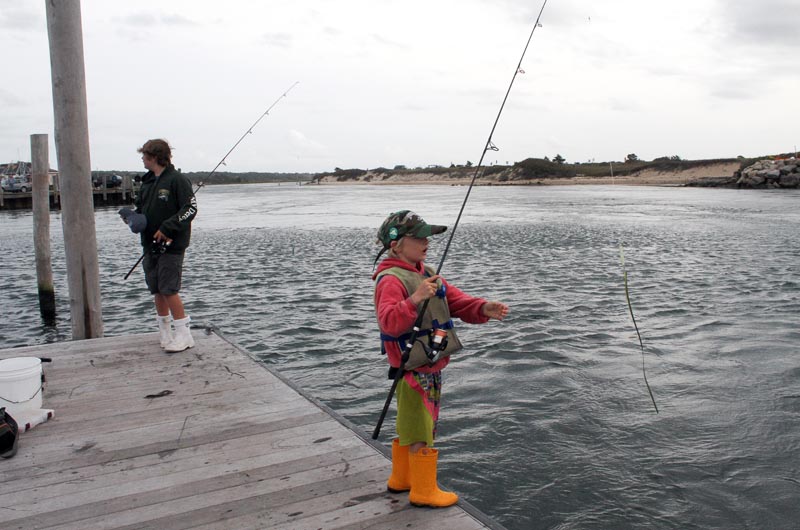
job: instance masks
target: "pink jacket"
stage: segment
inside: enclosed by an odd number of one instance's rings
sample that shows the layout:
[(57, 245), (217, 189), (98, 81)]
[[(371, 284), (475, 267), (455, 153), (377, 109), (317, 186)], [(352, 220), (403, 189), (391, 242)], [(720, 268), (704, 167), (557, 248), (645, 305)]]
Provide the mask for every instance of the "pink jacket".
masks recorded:
[[(417, 318), (417, 307), (410, 299), (410, 295), (401, 281), (394, 276), (386, 275), (377, 283), (374, 299), (378, 323), (382, 333), (397, 337), (411, 330)], [(469, 295), (442, 279), (446, 287), (446, 299), (451, 316), (468, 323), (487, 323), (489, 318), (481, 314), (481, 308), (486, 300)], [(386, 269), (393, 267), (398, 267), (424, 274), (424, 268), (421, 262), (413, 266), (399, 259), (390, 257), (383, 260), (378, 266), (373, 278)], [(402, 353), (399, 344), (395, 341), (382, 341), (387, 354), (387, 358), (391, 366), (399, 367)], [(416, 368), (415, 371), (425, 373), (442, 370), (448, 363), (450, 357), (444, 357), (433, 365)]]

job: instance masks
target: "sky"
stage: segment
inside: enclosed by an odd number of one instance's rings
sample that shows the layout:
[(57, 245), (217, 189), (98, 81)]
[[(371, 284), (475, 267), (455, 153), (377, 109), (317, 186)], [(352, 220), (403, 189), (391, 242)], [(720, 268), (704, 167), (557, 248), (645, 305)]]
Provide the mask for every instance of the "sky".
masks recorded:
[[(174, 148), (174, 163), (184, 171), (210, 171), (275, 100), (281, 100), (228, 157), (222, 171), (321, 172), (341, 168), (410, 167), (478, 162), (542, 4), (523, 0), (225, 0), (83, 0), (81, 4), (92, 169), (141, 170), (138, 148), (149, 138), (166, 138)], [(686, 159), (748, 157), (794, 151), (800, 142), (800, 68), (796, 67), (800, 45), (799, 0), (604, 0), (548, 0), (492, 138), (499, 151), (486, 154), (486, 165), (561, 154), (568, 162), (618, 161), (633, 153), (643, 160), (676, 155)], [(0, 93), (0, 162), (30, 159), (30, 134), (49, 133), (51, 166), (56, 167), (49, 51), (44, 0), (0, 0), (0, 46), (5, 74)]]

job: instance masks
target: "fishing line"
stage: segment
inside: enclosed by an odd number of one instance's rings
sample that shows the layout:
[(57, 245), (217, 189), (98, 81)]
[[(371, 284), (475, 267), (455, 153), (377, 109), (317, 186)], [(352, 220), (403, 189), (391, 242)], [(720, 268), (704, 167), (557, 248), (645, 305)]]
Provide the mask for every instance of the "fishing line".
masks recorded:
[(442, 268), (452, 241), (475, 182), (482, 168), (484, 157), (488, 151), (499, 151), (492, 141), (492, 138), (501, 116), (513, 85), (518, 74), (523, 72), (521, 66), (524, 58), (536, 29), (541, 26), (540, 18), (548, 0), (544, 0), (540, 10), (520, 58), (511, 80), (487, 140), (486, 144), (476, 168), (449, 237), (444, 251), (436, 272), (437, 275)]
[(624, 292), (629, 310), (636, 332), (640, 346), (642, 355), (642, 370), (645, 383), (655, 409), (657, 415), (659, 412), (653, 394), (646, 376), (645, 365), (645, 356), (643, 343), (630, 301), (626, 269), (622, 244), (620, 244), (620, 261), (623, 271)]
[[(480, 173), (486, 153), (499, 150), (492, 141), (492, 138), (501, 116), (515, 80), (518, 74), (523, 72), (521, 66), (536, 29), (541, 26), (540, 19), (548, 1), (544, 0), (519, 60), (500, 107), (479, 160), (456, 219), (436, 271), (437, 276), (440, 273), (475, 182)], [(411, 332), (412, 341), (408, 341), (405, 345), (402, 354), (400, 366), (396, 373), (391, 387), (377, 424), (372, 435), (372, 439), (377, 439), (397, 386), (405, 371), (404, 367), (409, 357), (413, 339), (419, 330), (430, 299), (426, 299), (418, 311), (417, 318)]]
[[(217, 170), (222, 165), (226, 165), (225, 162), (228, 156), (232, 153), (248, 134), (252, 134), (253, 130), (256, 126), (282, 99), (286, 97), (289, 92), (300, 82), (296, 81), (278, 97), (246, 131), (222, 158), (206, 177), (206, 179), (210, 178)], [(146, 249), (133, 266), (124, 277), (126, 281), (146, 255), (148, 251)], [(189, 199), (190, 203), (195, 198), (195, 194), (205, 185), (201, 180), (192, 192)]]

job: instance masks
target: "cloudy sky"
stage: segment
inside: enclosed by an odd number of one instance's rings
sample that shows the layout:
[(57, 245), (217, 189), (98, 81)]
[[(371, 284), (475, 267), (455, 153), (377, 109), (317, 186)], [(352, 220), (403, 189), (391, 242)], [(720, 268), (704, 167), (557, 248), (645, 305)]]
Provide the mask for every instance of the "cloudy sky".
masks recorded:
[[(82, 0), (82, 11), (92, 165), (93, 169), (139, 170), (137, 147), (149, 138), (164, 137), (175, 147), (175, 163), (185, 171), (209, 171), (267, 107), (294, 83), (299, 82), (228, 159), (228, 171), (318, 172), (341, 168), (462, 163), (478, 160), (541, 4), (522, 0), (249, 0), (136, 0)], [(799, 0), (605, 0), (549, 0), (492, 141), (501, 149), (485, 160), (502, 163), (560, 154), (570, 162), (621, 160), (630, 152), (646, 160), (669, 154), (691, 159), (761, 155), (792, 151), (800, 141), (800, 67)], [(29, 134), (54, 132), (45, 0), (0, 0), (0, 47), (3, 51), (4, 82), (0, 86), (0, 162), (29, 158)], [(54, 145), (50, 160), (57, 165)]]

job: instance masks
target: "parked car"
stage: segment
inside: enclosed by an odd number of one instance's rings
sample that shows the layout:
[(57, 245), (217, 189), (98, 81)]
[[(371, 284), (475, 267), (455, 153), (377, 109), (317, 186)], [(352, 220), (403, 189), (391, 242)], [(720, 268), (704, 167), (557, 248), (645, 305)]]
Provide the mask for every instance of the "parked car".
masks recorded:
[(0, 183), (4, 192), (20, 192), (25, 193), (32, 190), (31, 179), (29, 175), (18, 176), (10, 176), (4, 177)]
[[(123, 179), (120, 175), (108, 175), (106, 178), (106, 188), (114, 188), (122, 186)], [(92, 178), (92, 183), (93, 187), (97, 188), (101, 188), (103, 185), (103, 176), (93, 175)]]

